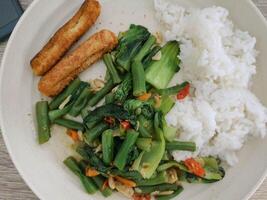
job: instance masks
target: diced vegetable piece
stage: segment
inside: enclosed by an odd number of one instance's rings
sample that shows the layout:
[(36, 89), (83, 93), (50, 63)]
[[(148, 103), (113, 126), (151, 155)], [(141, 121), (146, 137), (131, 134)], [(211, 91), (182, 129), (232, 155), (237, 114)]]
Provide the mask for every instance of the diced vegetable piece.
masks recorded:
[(148, 98), (150, 98), (152, 94), (150, 93), (146, 93), (140, 96), (138, 96), (138, 100), (142, 101), (146, 101), (150, 99)]
[(50, 133), (50, 124), (48, 114), (48, 102), (46, 101), (40, 101), (36, 103), (36, 114), (37, 122), (38, 134), (38, 138), (39, 144), (42, 144), (48, 141), (51, 136)]
[(68, 119), (59, 118), (61, 119), (56, 119), (54, 122), (55, 124), (65, 127), (69, 129), (80, 130), (80, 131), (84, 131), (84, 127), (82, 123)]
[(158, 61), (151, 61), (150, 65), (149, 66), (146, 70), (146, 81), (158, 89), (162, 89), (166, 88), (175, 73), (179, 71), (179, 64), (180, 60), (177, 57), (180, 51), (179, 47), (179, 43), (176, 41), (169, 41), (161, 50), (162, 56), (160, 60)]
[(86, 129), (86, 131), (84, 135), (84, 137), (85, 141), (89, 144), (91, 143), (98, 137), (106, 130), (110, 127), (109, 126), (107, 123), (103, 122), (101, 122), (91, 129)]
[(129, 30), (122, 35), (119, 40), (119, 44), (116, 50), (116, 52), (115, 56), (116, 62), (119, 66), (121, 71), (129, 71), (130, 69), (130, 65), (133, 58), (135, 57), (142, 47), (144, 42), (149, 38), (150, 34), (146, 28), (142, 26), (138, 25), (131, 25)]
[(183, 99), (187, 96), (189, 95), (190, 89), (190, 84), (188, 83), (182, 90), (178, 92), (177, 97), (178, 100), (182, 100)]
[(109, 130), (104, 131), (102, 135), (102, 148), (103, 156), (103, 160), (106, 165), (108, 165), (113, 161), (114, 153), (114, 146), (113, 131), (109, 129)]
[(97, 188), (95, 184), (91, 178), (90, 177), (86, 177), (82, 172), (82, 171), (79, 167), (78, 162), (72, 157), (68, 157), (68, 158), (64, 160), (64, 164), (74, 173), (79, 177), (86, 191), (90, 194), (94, 194), (97, 190)]
[(71, 137), (74, 142), (76, 142), (80, 141), (79, 135), (77, 130), (69, 129), (67, 129), (67, 134)]
[(121, 82), (121, 79), (114, 65), (111, 54), (107, 53), (109, 54), (105, 54), (103, 58), (103, 59), (108, 71), (109, 71), (109, 74), (114, 84), (117, 84)]
[(126, 136), (126, 137), (118, 153), (115, 158), (114, 163), (114, 164), (119, 170), (123, 170), (127, 161), (128, 155), (130, 152), (136, 141), (138, 137), (139, 133), (133, 130), (128, 130)]
[(131, 125), (129, 121), (125, 120), (120, 122), (121, 128), (125, 131), (126, 131), (131, 128)]
[(72, 81), (68, 87), (61, 93), (52, 100), (49, 105), (50, 110), (52, 110), (57, 109), (62, 102), (69, 96), (75, 93), (76, 90), (79, 86), (81, 82), (82, 81), (78, 78), (76, 78), (76, 79)]
[(86, 169), (86, 176), (90, 177), (94, 177), (99, 175), (100, 173), (96, 170), (94, 168), (88, 167)]
[(194, 152), (196, 149), (196, 144), (193, 142), (188, 142), (178, 141), (174, 141), (172, 142), (166, 143), (166, 149), (170, 151), (176, 151), (174, 150), (185, 151), (189, 151)]
[(188, 158), (190, 159), (186, 159), (184, 162), (185, 166), (187, 167), (189, 171), (196, 175), (200, 177), (203, 177), (205, 175), (205, 171), (204, 169), (199, 162), (198, 162), (194, 159), (192, 158)]

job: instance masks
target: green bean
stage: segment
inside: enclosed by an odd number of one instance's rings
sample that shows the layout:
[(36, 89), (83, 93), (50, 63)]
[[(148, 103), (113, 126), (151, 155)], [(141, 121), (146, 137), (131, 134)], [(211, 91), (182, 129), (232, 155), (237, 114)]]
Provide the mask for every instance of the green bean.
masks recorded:
[(184, 82), (181, 84), (179, 84), (175, 86), (168, 88), (164, 89), (160, 89), (156, 91), (161, 95), (165, 95), (167, 96), (171, 95), (175, 95), (185, 88), (189, 83), (188, 82)]
[(175, 185), (177, 184), (173, 184), (165, 183), (167, 184), (163, 184), (151, 186), (144, 186), (138, 187), (141, 191), (141, 193), (145, 194), (149, 194), (156, 191), (162, 192), (160, 191), (173, 191), (177, 190), (179, 186)]
[(73, 105), (72, 103), (71, 103), (67, 105), (62, 109), (58, 109), (54, 110), (48, 112), (50, 113), (48, 113), (50, 121), (53, 122), (57, 119), (62, 117), (67, 114), (68, 114), (68, 113), (71, 109)]
[(143, 65), (140, 61), (136, 61), (134, 60), (131, 66), (132, 77), (133, 81), (133, 95), (136, 96), (140, 96), (146, 93), (146, 88), (145, 73)]
[(75, 174), (79, 177), (85, 189), (89, 194), (93, 194), (97, 191), (97, 187), (94, 182), (90, 177), (85, 176), (79, 166), (78, 162), (72, 157), (68, 157), (68, 158), (64, 160), (64, 164)]
[(70, 115), (75, 117), (79, 115), (82, 109), (87, 105), (89, 98), (93, 96), (93, 94), (89, 87), (84, 88), (83, 90), (77, 99), (74, 103), (69, 112)]
[(150, 35), (150, 36), (146, 42), (145, 42), (143, 46), (134, 58), (135, 61), (139, 61), (142, 62), (142, 61), (146, 55), (149, 55), (147, 54), (151, 51), (151, 47), (155, 44), (156, 40), (156, 37), (152, 35)]
[(105, 64), (109, 73), (114, 84), (117, 84), (121, 82), (121, 79), (114, 65), (111, 54), (107, 53), (109, 54), (105, 54), (103, 58)]
[(99, 176), (93, 177), (92, 178), (98, 187), (103, 196), (106, 197), (110, 196), (112, 194), (112, 190), (108, 187), (103, 188), (104, 183), (105, 181), (104, 176), (103, 178), (100, 174)]
[(84, 131), (84, 127), (82, 123), (68, 119), (58, 118), (60, 119), (56, 119), (54, 122), (55, 124), (71, 129), (77, 130)]
[(183, 187), (181, 186), (180, 185), (176, 191), (174, 191), (174, 193), (169, 195), (163, 196), (164, 195), (160, 196), (157, 196), (157, 200), (169, 200), (177, 196), (183, 191)]
[(120, 170), (123, 170), (126, 164), (128, 156), (138, 137), (139, 133), (133, 130), (128, 130), (126, 136), (126, 137), (119, 151), (116, 156), (114, 161), (114, 165)]
[(152, 144), (152, 138), (138, 138), (136, 142), (136, 146), (140, 149), (144, 151), (150, 151)]
[(106, 165), (108, 165), (112, 162), (114, 155), (114, 146), (113, 131), (111, 129), (107, 129), (109, 130), (104, 131), (102, 135), (102, 148), (103, 156), (103, 160)]
[(104, 122), (101, 122), (91, 129), (86, 129), (86, 131), (84, 135), (85, 141), (89, 144), (91, 143), (98, 137), (106, 130), (109, 128), (108, 124)]
[(52, 110), (57, 109), (62, 102), (69, 96), (73, 94), (79, 86), (81, 82), (82, 81), (78, 78), (75, 79), (75, 80), (71, 82), (69, 86), (61, 93), (52, 100), (49, 105), (50, 110)]
[(95, 153), (92, 148), (87, 145), (86, 145), (82, 144), (84, 145), (80, 145), (76, 148), (76, 152), (81, 155), (84, 160), (88, 161), (90, 166), (93, 167), (103, 175), (107, 175), (108, 171), (109, 173), (110, 168), (106, 167), (103, 162)]
[(87, 105), (90, 107), (93, 107), (94, 106), (115, 87), (115, 85), (112, 80), (109, 80), (102, 89), (95, 93), (95, 95), (89, 100)]
[(79, 97), (84, 89), (85, 87), (86, 89), (89, 85), (88, 83), (81, 81), (78, 87), (75, 91), (70, 97), (70, 98), (69, 102), (65, 105), (63, 109), (58, 109), (50, 111), (49, 114), (50, 121), (52, 122), (56, 119), (62, 117), (67, 114), (69, 113), (73, 106), (76, 102)]
[(38, 138), (39, 144), (42, 144), (48, 141), (51, 136), (50, 133), (50, 126), (48, 114), (48, 102), (46, 101), (40, 101), (36, 103), (36, 116), (37, 120), (38, 134)]
[(136, 182), (137, 186), (150, 186), (157, 185), (165, 183), (169, 182), (168, 181), (168, 176), (166, 172), (166, 171), (162, 172), (161, 172), (158, 174), (153, 178), (140, 180)]
[(178, 150), (181, 151), (189, 151), (194, 152), (196, 149), (196, 144), (193, 142), (186, 142), (178, 141), (174, 141), (172, 142), (166, 143), (166, 149), (170, 151)]

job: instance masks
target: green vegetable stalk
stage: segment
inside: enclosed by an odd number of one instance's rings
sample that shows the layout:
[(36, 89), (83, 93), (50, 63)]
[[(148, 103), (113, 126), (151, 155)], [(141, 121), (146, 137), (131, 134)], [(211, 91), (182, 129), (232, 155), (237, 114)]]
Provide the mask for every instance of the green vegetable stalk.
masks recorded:
[(59, 119), (54, 120), (54, 123), (61, 126), (71, 129), (77, 130), (84, 131), (84, 127), (82, 123), (68, 119), (59, 118)]
[(189, 83), (188, 82), (184, 82), (181, 84), (175, 85), (175, 86), (163, 89), (156, 90), (158, 91), (156, 92), (163, 96), (177, 95), (175, 94), (177, 94), (186, 87)]
[(178, 72), (180, 68), (179, 67), (180, 60), (178, 59), (178, 55), (180, 51), (179, 47), (179, 43), (176, 41), (170, 41), (161, 49), (161, 53), (162, 55), (160, 60), (158, 61), (151, 61), (151, 62), (145, 72), (146, 72), (146, 81), (152, 85), (157, 89), (162, 89), (166, 88), (172, 78), (176, 72)]
[(114, 153), (114, 146), (113, 131), (109, 129), (109, 130), (104, 131), (102, 135), (102, 148), (103, 156), (103, 160), (106, 165), (108, 165), (113, 161)]
[(50, 134), (50, 124), (48, 114), (48, 102), (46, 101), (40, 101), (36, 103), (36, 114), (37, 122), (38, 132), (38, 136), (39, 144), (42, 144), (46, 142), (50, 139), (51, 135)]
[(156, 42), (156, 38), (155, 37), (151, 35), (140, 50), (135, 57), (131, 65), (131, 69), (133, 81), (133, 95), (136, 96), (140, 96), (146, 93), (146, 87), (145, 74), (144, 67), (142, 61), (144, 57), (148, 54), (151, 48), (155, 43)]
[(76, 91), (76, 90), (79, 86), (81, 82), (82, 81), (78, 78), (76, 78), (76, 79), (72, 81), (68, 87), (61, 93), (52, 100), (49, 105), (49, 109), (52, 110), (57, 109), (62, 102), (69, 96), (74, 94)]
[(93, 95), (93, 94), (89, 87), (86, 87), (81, 93), (80, 95), (74, 103), (69, 112), (70, 115), (75, 117), (79, 115), (82, 109), (87, 105), (88, 101)]
[(104, 122), (102, 122), (98, 124), (97, 125), (90, 129), (86, 129), (86, 132), (84, 134), (84, 138), (87, 143), (90, 144), (103, 133), (103, 132), (109, 128), (109, 125)]
[(172, 142), (166, 143), (166, 149), (170, 151), (176, 151), (174, 150), (185, 151), (189, 151), (194, 152), (196, 149), (196, 144), (193, 142), (188, 142), (178, 141), (174, 141)]
[(121, 79), (114, 65), (111, 54), (107, 53), (109, 54), (105, 54), (103, 58), (104, 62), (105, 63), (110, 76), (114, 84), (119, 84), (121, 81)]
[(139, 133), (133, 130), (128, 130), (126, 136), (126, 137), (119, 151), (116, 156), (114, 161), (114, 165), (120, 170), (123, 170), (127, 162), (128, 157), (130, 152), (136, 141), (139, 135)]
[(151, 178), (151, 177), (156, 170), (164, 154), (165, 150), (165, 143), (163, 131), (161, 127), (160, 128), (161, 118), (162, 117), (160, 113), (156, 113), (155, 116), (154, 122), (155, 134), (155, 139), (152, 143), (152, 144), (151, 148), (149, 152), (145, 152), (140, 163), (139, 171), (142, 175), (143, 177), (147, 179)]
[(81, 182), (83, 185), (85, 189), (89, 194), (93, 194), (97, 191), (97, 187), (94, 182), (90, 177), (85, 176), (79, 166), (78, 162), (72, 157), (68, 157), (68, 158), (64, 160), (64, 164), (75, 174), (80, 178)]
[(88, 107), (92, 107), (94, 106), (102, 99), (116, 86), (113, 82), (112, 80), (109, 80), (102, 89), (95, 93), (93, 97), (88, 101), (87, 106)]

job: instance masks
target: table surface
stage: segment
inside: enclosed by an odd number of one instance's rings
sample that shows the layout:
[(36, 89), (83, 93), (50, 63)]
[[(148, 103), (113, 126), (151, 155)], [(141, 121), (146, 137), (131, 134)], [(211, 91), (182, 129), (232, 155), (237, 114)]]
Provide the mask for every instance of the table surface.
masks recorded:
[[(36, 200), (38, 199), (29, 188), (22, 179), (18, 173), (11, 160), (4, 144), (3, 139), (0, 133), (0, 200)], [(265, 181), (253, 196), (250, 200), (267, 200), (267, 178)], [(267, 0), (253, 0), (260, 9), (267, 19)], [(20, 1), (24, 10), (27, 6), (34, 0), (20, 0)], [(2, 42), (0, 45), (0, 62), (6, 45), (6, 42)]]

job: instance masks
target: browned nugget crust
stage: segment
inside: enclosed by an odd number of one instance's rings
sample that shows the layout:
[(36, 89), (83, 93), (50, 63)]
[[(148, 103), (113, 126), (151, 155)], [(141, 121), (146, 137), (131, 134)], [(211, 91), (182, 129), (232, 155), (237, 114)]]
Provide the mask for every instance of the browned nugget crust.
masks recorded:
[(38, 87), (41, 93), (47, 96), (54, 96), (60, 93), (77, 75), (86, 69), (91, 65), (97, 61), (106, 53), (110, 51), (117, 45), (118, 41), (116, 35), (112, 32), (107, 30), (103, 30), (93, 35), (70, 54), (66, 56), (60, 61), (47, 73), (43, 77), (40, 81)]
[(84, 2), (78, 11), (65, 25), (60, 28), (43, 48), (31, 61), (32, 71), (37, 75), (43, 75), (56, 64), (73, 44), (94, 24), (100, 14), (101, 7), (97, 0), (85, 0)]

